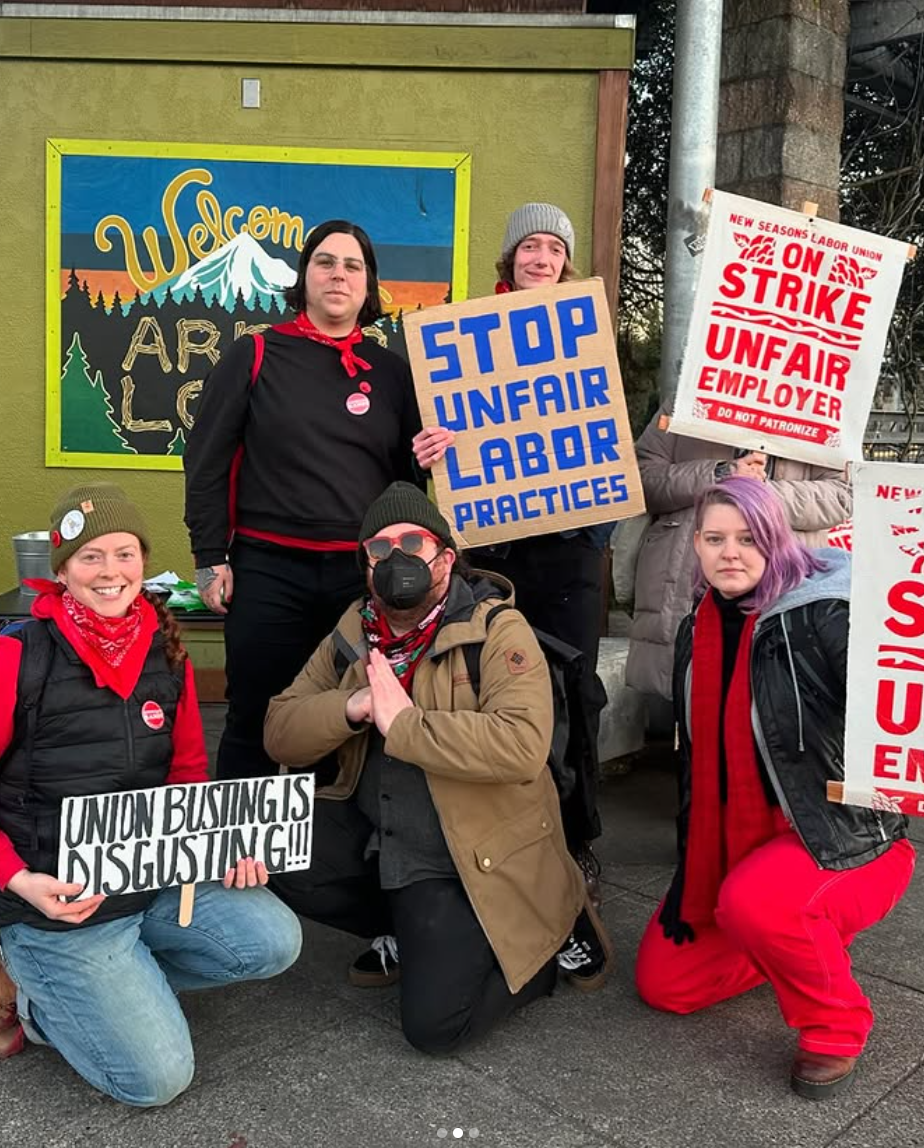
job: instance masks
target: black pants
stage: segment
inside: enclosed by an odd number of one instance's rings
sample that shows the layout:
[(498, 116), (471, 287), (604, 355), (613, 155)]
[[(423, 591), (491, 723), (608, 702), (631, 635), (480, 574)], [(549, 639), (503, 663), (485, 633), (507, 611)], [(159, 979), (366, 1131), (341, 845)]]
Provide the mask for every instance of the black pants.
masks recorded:
[(235, 588), (224, 627), (228, 710), (217, 759), (217, 778), (223, 780), (276, 773), (277, 767), (263, 749), (263, 726), (269, 699), (289, 686), (325, 636), (333, 630), (347, 606), (365, 590), (355, 552), (314, 552), (236, 542), (230, 556)]
[(572, 798), (561, 810), (569, 846), (578, 855), (586, 842), (599, 834), (599, 819), (596, 807), (599, 771), (596, 749), (601, 712), (606, 703), (606, 691), (595, 672), (603, 614), (604, 568), (602, 553), (582, 535), (567, 539), (558, 534), (547, 534), (472, 551), (468, 556), (473, 566), (497, 572), (511, 580), (515, 588), (515, 604), (533, 626), (581, 650), (585, 657), (585, 670), (582, 684), (583, 706), (587, 719), (591, 763)]
[(518, 1008), (553, 991), (558, 973), (554, 957), (516, 994), (511, 993), (458, 877), (425, 879), (400, 889), (383, 891), (379, 886), (377, 862), (362, 858), (372, 827), (351, 801), (320, 800), (316, 803), (312, 865), (309, 870), (277, 875), (271, 879), (272, 890), (300, 915), (364, 938), (388, 933), (396, 936), (400, 966), (401, 1025), (406, 1039), (418, 1050), (435, 1055), (451, 1054), (481, 1037)]

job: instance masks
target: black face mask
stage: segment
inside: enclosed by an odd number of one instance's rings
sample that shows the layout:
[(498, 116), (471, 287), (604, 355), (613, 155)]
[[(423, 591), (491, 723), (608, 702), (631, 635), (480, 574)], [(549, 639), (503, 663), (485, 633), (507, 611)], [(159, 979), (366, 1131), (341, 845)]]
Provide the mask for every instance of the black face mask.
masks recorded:
[(373, 586), (377, 594), (386, 605), (399, 610), (412, 609), (422, 603), (433, 585), (432, 574), (429, 564), (419, 557), (406, 554), (396, 547), (388, 558), (377, 563), (373, 570)]

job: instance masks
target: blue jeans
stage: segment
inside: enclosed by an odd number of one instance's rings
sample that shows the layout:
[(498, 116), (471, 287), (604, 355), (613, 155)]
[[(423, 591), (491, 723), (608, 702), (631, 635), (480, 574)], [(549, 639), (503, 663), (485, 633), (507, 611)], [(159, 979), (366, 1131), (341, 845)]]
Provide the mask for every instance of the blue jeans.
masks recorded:
[(266, 888), (226, 889), (217, 883), (197, 885), (192, 923), (187, 929), (178, 926), (179, 888), (162, 889), (146, 911), (109, 922), (65, 931), (49, 931), (20, 923), (0, 929), (3, 960), (19, 991), (18, 1007), (24, 1022), (58, 1051), (78, 1073), (97, 1089), (128, 1105), (147, 1106), (164, 1105), (188, 1088), (194, 1073), (194, 1058), (188, 1026), (175, 992), (272, 977), (288, 968), (298, 957), (303, 939), (298, 918)]

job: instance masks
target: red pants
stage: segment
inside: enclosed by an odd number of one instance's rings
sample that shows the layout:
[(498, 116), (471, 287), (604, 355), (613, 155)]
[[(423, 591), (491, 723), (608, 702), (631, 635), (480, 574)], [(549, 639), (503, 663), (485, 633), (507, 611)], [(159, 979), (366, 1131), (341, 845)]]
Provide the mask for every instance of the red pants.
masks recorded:
[(819, 869), (793, 830), (788, 830), (751, 853), (730, 872), (721, 886), (714, 925), (697, 929), (695, 940), (679, 946), (664, 937), (656, 911), (641, 941), (636, 964), (636, 984), (641, 998), (653, 1008), (686, 1014), (748, 991), (766, 980), (773, 986), (784, 1021), (800, 1031), (799, 1046), (806, 1050), (845, 1056), (860, 1055), (872, 1026), (873, 1016), (869, 1001), (853, 977), (847, 948), (856, 934), (884, 918), (906, 890), (914, 869), (915, 851), (908, 840), (897, 841), (885, 854), (859, 868), (841, 871)]

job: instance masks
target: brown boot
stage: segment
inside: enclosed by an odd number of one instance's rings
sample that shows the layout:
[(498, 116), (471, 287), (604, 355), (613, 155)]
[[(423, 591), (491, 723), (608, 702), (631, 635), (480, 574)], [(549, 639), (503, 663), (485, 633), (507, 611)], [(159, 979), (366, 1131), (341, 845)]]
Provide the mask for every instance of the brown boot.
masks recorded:
[(9, 1058), (23, 1051), (25, 1044), (24, 1032), (17, 1019), (13, 1025), (0, 1031), (0, 1060)]
[(0, 1060), (12, 1057), (23, 1050), (25, 1043), (25, 1036), (18, 1019), (16, 1007), (16, 987), (1, 964), (0, 966)]
[(806, 1098), (820, 1100), (834, 1096), (847, 1089), (852, 1082), (858, 1057), (849, 1057), (826, 1054), (799, 1049), (793, 1063), (791, 1075), (791, 1086), (797, 1094)]

